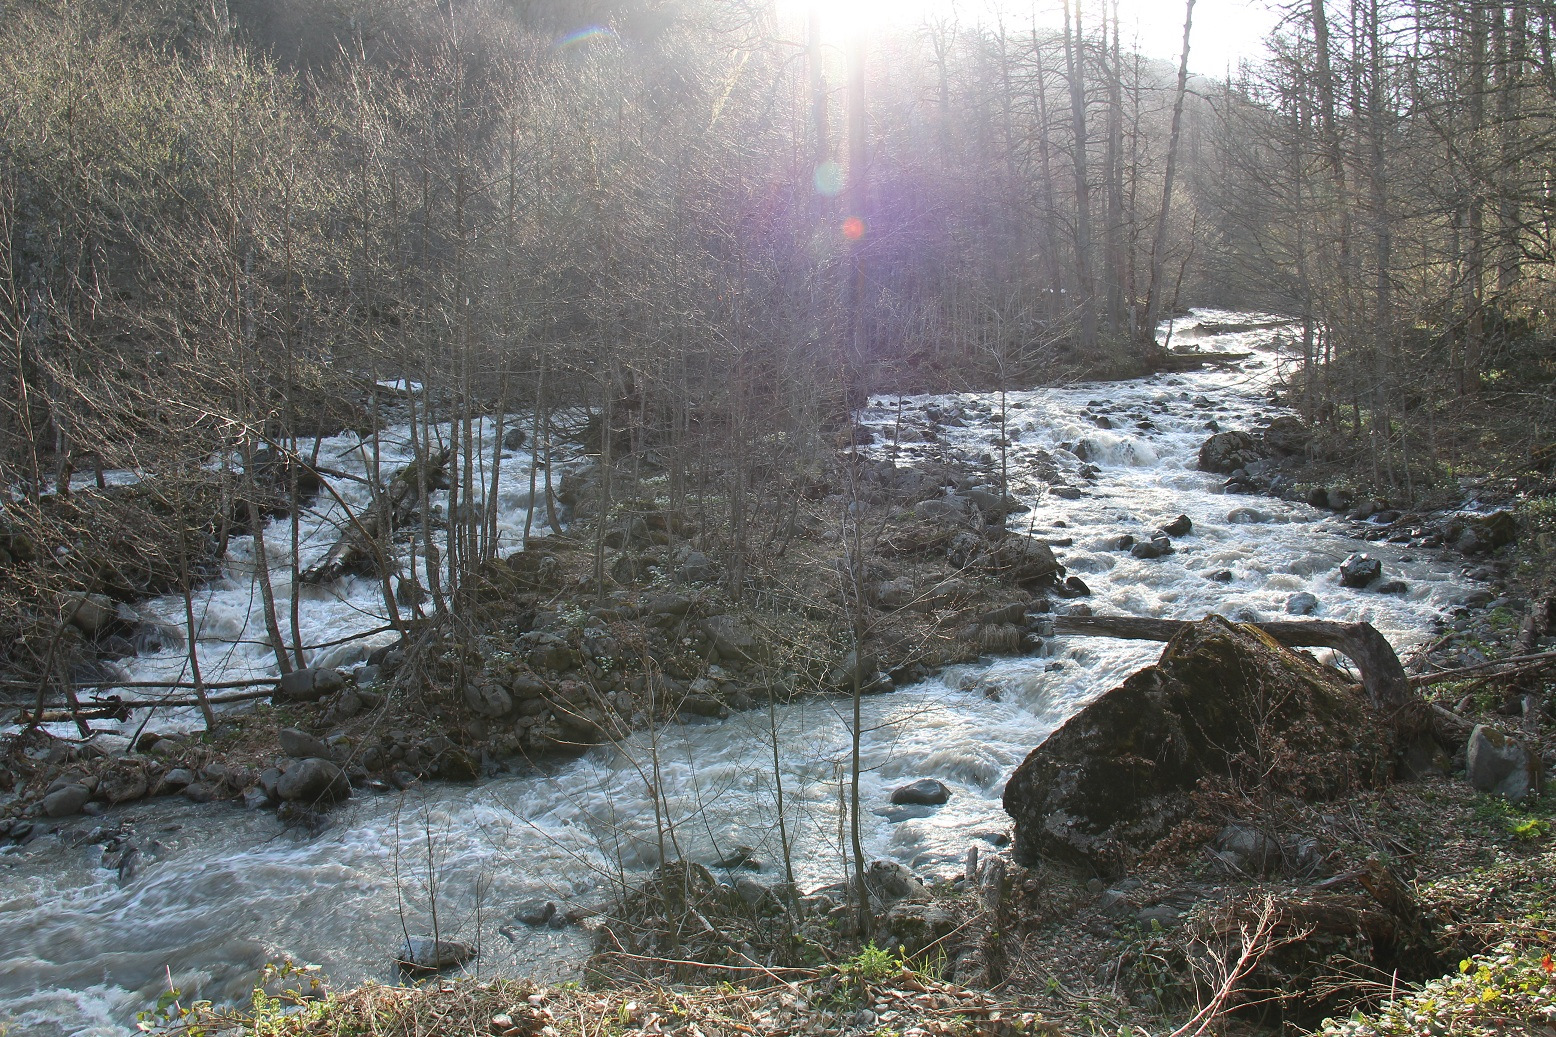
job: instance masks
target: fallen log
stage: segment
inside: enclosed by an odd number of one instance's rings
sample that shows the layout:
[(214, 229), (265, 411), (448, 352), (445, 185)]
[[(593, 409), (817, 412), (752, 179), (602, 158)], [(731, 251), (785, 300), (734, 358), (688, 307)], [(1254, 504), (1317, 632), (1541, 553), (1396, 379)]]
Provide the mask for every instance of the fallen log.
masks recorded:
[[(1379, 709), (1395, 710), (1410, 702), (1414, 696), (1410, 681), (1390, 642), (1369, 623), (1343, 623), (1320, 620), (1270, 621), (1252, 624), (1286, 647), (1326, 647), (1341, 652), (1353, 661), (1361, 672), (1364, 688), (1371, 703)], [(1123, 616), (1059, 616), (1054, 619), (1054, 632), (1060, 635), (1101, 636), (1132, 640), (1168, 641), (1193, 623), (1185, 621)]]
[(299, 579), (304, 584), (330, 583), (347, 573), (371, 568), (379, 555), (374, 549), (376, 539), (408, 518), (416, 505), (421, 479), (425, 474), (428, 486), (435, 485), (449, 459), (450, 451), (446, 448), (427, 458), (414, 461), (399, 472), (384, 491), (360, 518), (346, 527), (337, 541), (320, 561), (301, 573)]
[(1196, 370), (1206, 364), (1225, 366), (1246, 361), (1254, 356), (1251, 352), (1196, 351), (1183, 353), (1171, 352), (1161, 355), (1152, 365), (1152, 370), (1156, 372), (1172, 373)]

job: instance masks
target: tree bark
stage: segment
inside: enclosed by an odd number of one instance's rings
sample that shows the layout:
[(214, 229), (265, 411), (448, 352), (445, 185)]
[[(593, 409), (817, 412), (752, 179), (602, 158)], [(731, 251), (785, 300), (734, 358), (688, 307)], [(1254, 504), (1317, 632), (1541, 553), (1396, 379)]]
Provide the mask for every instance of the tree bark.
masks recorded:
[[(1293, 620), (1252, 624), (1288, 647), (1327, 647), (1343, 653), (1358, 666), (1369, 701), (1378, 709), (1395, 710), (1415, 698), (1410, 681), (1391, 644), (1369, 623), (1342, 623), (1319, 620)], [(1055, 634), (1064, 635), (1099, 636), (1138, 640), (1167, 641), (1194, 623), (1187, 621), (1121, 616), (1060, 616), (1054, 620)]]

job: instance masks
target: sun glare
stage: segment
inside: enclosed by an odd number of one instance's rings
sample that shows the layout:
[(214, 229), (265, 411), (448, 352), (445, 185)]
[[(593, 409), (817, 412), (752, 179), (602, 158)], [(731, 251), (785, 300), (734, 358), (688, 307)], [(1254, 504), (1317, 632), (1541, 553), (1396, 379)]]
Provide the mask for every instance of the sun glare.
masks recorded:
[[(855, 36), (901, 31), (932, 20), (949, 19), (968, 27), (1001, 18), (1011, 31), (1020, 32), (1034, 23), (1053, 30), (1062, 23), (1062, 0), (838, 0), (779, 0), (781, 10), (803, 19), (813, 10), (819, 15), (823, 37), (836, 44)], [(1265, 0), (1196, 0), (1190, 67), (1194, 72), (1219, 77), (1243, 60), (1257, 60), (1264, 56), (1263, 40), (1275, 27), (1280, 17)], [(1157, 60), (1175, 61), (1180, 51), (1184, 0), (1117, 0), (1123, 44)], [(1111, 13), (1115, 0), (1081, 0), (1082, 19), (1089, 28), (1097, 27), (1104, 7)]]

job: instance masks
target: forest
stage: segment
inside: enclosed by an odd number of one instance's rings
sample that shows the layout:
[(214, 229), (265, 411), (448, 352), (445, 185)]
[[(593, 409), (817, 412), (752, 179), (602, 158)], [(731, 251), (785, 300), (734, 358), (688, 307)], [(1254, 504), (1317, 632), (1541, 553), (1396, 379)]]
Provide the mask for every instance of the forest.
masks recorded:
[[(1488, 435), (1505, 449), (1547, 451), (1553, 116), (1552, 10), (1545, 3), (1289, 3), (1269, 62), (1215, 82), (1130, 52), (1109, 4), (1059, 3), (1060, 11), (955, 5), (858, 42), (830, 39), (815, 18), (763, 3), (210, 3), (129, 0), (113, 4), (10, 2), (5, 23), (0, 292), (6, 380), (0, 459), (12, 558), (79, 537), (97, 546), (6, 567), (9, 602), (52, 588), (160, 591), (220, 553), (208, 515), (172, 535), (207, 496), (266, 506), (253, 458), (281, 460), (303, 436), (373, 423), (361, 387), (392, 378), (416, 383), (420, 415), (594, 408), (632, 454), (652, 448), (678, 477), (726, 484), (734, 551), (745, 523), (804, 476), (821, 439), (868, 392), (985, 387), (1146, 370), (1159, 362), (1158, 320), (1188, 302), (1265, 308), (1303, 322), (1301, 407), (1348, 438), (1371, 479), (1387, 490), (1429, 485)], [(140, 491), (71, 506), (72, 476), (135, 471)], [(446, 545), (456, 575), (496, 550), (475, 522)], [(468, 437), (453, 447), (454, 492), (473, 467)]]
[[(573, 755), (648, 731), (655, 740), (647, 786), (661, 879), (676, 856), (666, 849), (670, 795), (659, 785), (660, 722), (764, 712), (784, 872), (800, 822), (785, 813), (779, 708), (807, 695), (851, 697), (851, 759), (836, 773), (836, 851), (867, 889), (861, 758), (872, 691), (900, 689), (989, 655), (1039, 654), (1058, 632), (1086, 633), (1091, 597), (1113, 565), (1074, 559), (1103, 531), (1037, 519), (1121, 471), (1160, 460), (1147, 440), (1172, 435), (1242, 435), (1226, 465), (1198, 453), (1198, 470), (1232, 477), (1215, 491), (1299, 501), (1401, 549), (1358, 583), (1402, 604), (1351, 608), (1343, 631), (1287, 645), (1346, 643), (1372, 621), (1426, 631), (1424, 612), (1443, 605), (1432, 639), (1406, 671), (1383, 642), (1399, 696), (1496, 665), (1496, 650), (1543, 675), (1556, 626), (1556, 4), (1550, 0), (1267, 0), (1279, 19), (1261, 60), (1203, 75), (1195, 41), (1206, 30), (1195, 0), (1164, 0), (1179, 37), (1142, 48), (1124, 0), (950, 0), (846, 28), (828, 7), (796, 0), (0, 0), (0, 702), (13, 729), (0, 788), (17, 843), (72, 770), (122, 766), (70, 751), (36, 769), (44, 727), (91, 742), (94, 723), (143, 705), (198, 710), (204, 741), (162, 741), (257, 760), (229, 706), (276, 708), (287, 755), (311, 764), (355, 746), (310, 797), (277, 794), (261, 763), (208, 773), (171, 756), (129, 781), (125, 802), (160, 794), (172, 761), (212, 798), (256, 796), (293, 825), (323, 825), (324, 810), (284, 811), (422, 780), (469, 781), (495, 773), (489, 755)], [(1377, 907), (1323, 901), (1329, 915), (1231, 914), (1244, 956), (1176, 991), (1198, 1004), (1201, 1033), (1260, 962), (1340, 918), (1379, 947), (1386, 924), (1396, 955), (1360, 959), (1415, 982), (1493, 946), (1439, 933), (1375, 853), (1340, 874), (1361, 880)], [(1436, 731), (1434, 758), (1505, 706), (1538, 743), (1550, 687), (1418, 704), (1386, 722), (1396, 760)], [(1200, 343), (1216, 336), (1259, 336), (1280, 358), (1277, 381), (1230, 406), (1173, 379), (1208, 366), (1225, 374), (1256, 352), (1207, 356)], [(1024, 449), (1034, 392), (1089, 392), (1082, 419), (1111, 437)], [(1153, 562), (1211, 525), (1185, 511), (1107, 531), (1122, 557)], [(367, 581), (381, 627), (324, 629), (303, 614), (353, 579)], [(261, 630), (233, 632), (208, 605), (223, 581), (250, 578)], [(1300, 1019), (1376, 1002), (1389, 987), (1336, 981)], [(984, 980), (1004, 974), (998, 890), (981, 917)], [(212, 675), (213, 642), (258, 648), (264, 659), (237, 677)], [(962, 455), (905, 465), (906, 445), (984, 436)], [(1258, 593), (1320, 589), (1300, 557)], [(1296, 740), (1270, 755), (1269, 775), (1299, 755), (1361, 751)], [(810, 968), (789, 930), (762, 967)], [(120, 662), (171, 653), (174, 669), (130, 681)], [(1252, 504), (1225, 512), (1229, 528), (1285, 521)], [(1245, 572), (1219, 554), (1204, 578), (1230, 588)], [(680, 933), (643, 956), (687, 967)], [(1410, 569), (1429, 549), (1457, 552), (1443, 571)], [(142, 722), (129, 737), (132, 756), (160, 744)], [(1219, 811), (1245, 791), (1201, 786)], [(80, 793), (117, 805), (107, 777)], [(869, 895), (848, 937), (868, 937)], [(1199, 650), (1174, 639), (1161, 664)]]

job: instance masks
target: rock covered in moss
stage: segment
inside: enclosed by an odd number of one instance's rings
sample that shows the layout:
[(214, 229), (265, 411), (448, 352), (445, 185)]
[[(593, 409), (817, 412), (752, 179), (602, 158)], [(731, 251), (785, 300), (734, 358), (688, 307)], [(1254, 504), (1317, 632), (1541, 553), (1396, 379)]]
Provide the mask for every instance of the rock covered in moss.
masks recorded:
[(1326, 798), (1368, 784), (1391, 748), (1386, 725), (1371, 713), (1355, 686), (1306, 656), (1284, 648), (1256, 628), (1212, 617), (1185, 629), (1168, 644), (1157, 664), (1139, 671), (1080, 711), (1029, 755), (1007, 784), (1003, 804), (1014, 819), (1016, 860), (1032, 865), (1047, 858), (1113, 875), (1189, 813), (1189, 794), (1203, 778), (1231, 778), (1310, 798)]

